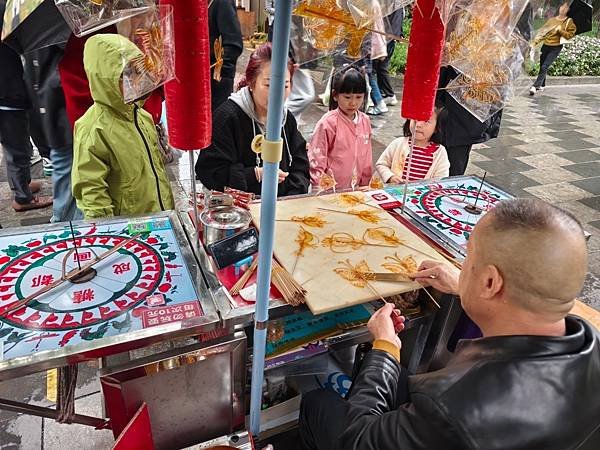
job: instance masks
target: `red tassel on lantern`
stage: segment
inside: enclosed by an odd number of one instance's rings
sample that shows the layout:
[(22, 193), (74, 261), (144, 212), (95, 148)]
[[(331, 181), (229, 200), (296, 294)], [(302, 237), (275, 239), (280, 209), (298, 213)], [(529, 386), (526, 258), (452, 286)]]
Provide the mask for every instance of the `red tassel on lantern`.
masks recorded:
[(439, 79), (440, 67), (444, 42), (444, 27), (438, 10), (435, 6), (435, 0), (417, 0), (413, 10), (413, 19), (409, 42), (406, 70), (404, 80), (402, 106), (402, 117), (422, 121), (426, 121), (431, 118), (435, 104), (435, 100)]
[(208, 22), (208, 7), (207, 0), (162, 0), (160, 4), (169, 4), (173, 6), (173, 16), (175, 43), (176, 79), (166, 84), (165, 89), (170, 144), (174, 147), (181, 150), (193, 150), (204, 149), (210, 145), (212, 136), (210, 61), (210, 48)]

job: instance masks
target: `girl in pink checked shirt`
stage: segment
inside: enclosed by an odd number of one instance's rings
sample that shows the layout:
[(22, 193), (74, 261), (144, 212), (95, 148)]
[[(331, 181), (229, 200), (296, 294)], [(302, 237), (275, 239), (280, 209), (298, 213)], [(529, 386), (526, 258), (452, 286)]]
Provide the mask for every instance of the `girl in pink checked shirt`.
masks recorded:
[(353, 67), (339, 74), (333, 81), (331, 110), (322, 117), (317, 124), (311, 141), (308, 148), (308, 152), (310, 163), (311, 184), (314, 189), (318, 189), (320, 178), (325, 174), (335, 177), (336, 189), (345, 189), (368, 185), (372, 175), (372, 152), (371, 139), (372, 131), (369, 117), (360, 110), (364, 106), (367, 89), (367, 83), (364, 75)]
[[(441, 107), (436, 106), (431, 118), (427, 121), (406, 121), (403, 128), (404, 136), (395, 140), (389, 145), (376, 163), (377, 170), (385, 183), (396, 184), (402, 183), (406, 180), (413, 181), (427, 179), (448, 177), (450, 165), (446, 149), (441, 144), (441, 132), (446, 114), (445, 110)], [(414, 146), (410, 172), (408, 174), (409, 157), (411, 142), (411, 125), (415, 127)]]

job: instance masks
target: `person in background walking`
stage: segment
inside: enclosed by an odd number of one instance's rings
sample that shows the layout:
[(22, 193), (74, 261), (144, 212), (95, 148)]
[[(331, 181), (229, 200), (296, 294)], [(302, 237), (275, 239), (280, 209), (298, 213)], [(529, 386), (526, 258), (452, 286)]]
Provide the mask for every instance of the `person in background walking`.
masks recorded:
[(214, 74), (214, 67), (211, 71), (211, 104), (213, 113), (219, 106), (227, 100), (233, 91), (234, 81), (237, 61), (243, 50), (243, 43), (239, 20), (237, 14), (235, 4), (233, 0), (209, 0), (209, 31), (211, 47), (211, 67), (216, 61), (214, 50), (214, 43), (221, 37), (223, 50), (223, 63), (220, 74), (220, 80), (216, 80)]
[(72, 195), (71, 182), (71, 175), (73, 160), (73, 136), (66, 110), (65, 100), (58, 70), (58, 65), (64, 54), (64, 47), (57, 45), (53, 45), (41, 49), (35, 50), (24, 55), (25, 63), (25, 79), (32, 93), (33, 108), (31, 114), (41, 127), (39, 131), (50, 150), (50, 158), (52, 162), (52, 168), (53, 195), (54, 201), (51, 222), (59, 222), (83, 219), (83, 215), (77, 208), (76, 202)]
[(450, 176), (463, 175), (467, 168), (471, 150), (474, 144), (482, 143), (498, 136), (502, 115), (502, 109), (483, 122), (480, 121), (460, 104), (444, 89), (452, 80), (458, 76), (458, 72), (449, 65), (441, 68), (437, 102), (447, 110), (448, 114), (442, 135), (442, 145), (446, 148), (450, 164)]
[[(314, 59), (315, 55), (308, 49), (309, 47), (301, 38), (295, 42), (291, 40), (289, 50), (290, 58), (295, 65), (295, 70), (293, 75), (291, 92), (286, 104), (288, 109), (294, 116), (299, 124), (300, 123), (302, 113), (308, 108), (315, 98), (316, 92), (310, 70), (317, 67), (317, 63)], [(303, 36), (303, 21), (301, 17), (293, 16), (291, 24), (292, 32), (297, 36)]]
[(529, 92), (531, 96), (535, 95), (537, 91), (543, 91), (545, 86), (546, 78), (549, 69), (554, 62), (558, 57), (563, 48), (562, 41), (572, 39), (575, 35), (577, 28), (573, 20), (567, 16), (569, 9), (569, 2), (564, 2), (559, 8), (557, 16), (549, 19), (542, 27), (539, 31), (534, 41), (535, 46), (542, 42), (539, 74)]
[[(388, 112), (388, 108), (384, 100), (378, 81), (378, 75), (377, 71), (378, 65), (388, 57), (386, 40), (383, 34), (372, 32), (370, 36), (370, 40), (371, 46), (369, 56), (367, 63), (367, 72), (369, 80), (369, 84), (371, 89), (370, 95), (373, 105), (367, 109), (367, 114), (374, 115), (380, 115)], [(385, 32), (384, 19), (380, 17), (373, 25), (376, 31)]]
[[(395, 50), (397, 41), (391, 38), (387, 43), (387, 56), (383, 59), (373, 61), (374, 71), (377, 77), (377, 83), (384, 101), (387, 106), (394, 106), (398, 104), (398, 100), (396, 97), (391, 81), (389, 70), (390, 62)], [(403, 37), (403, 27), (404, 11), (402, 7), (396, 10), (385, 19), (386, 32), (395, 36)]]
[(4, 43), (0, 43), (0, 106), (0, 141), (3, 151), (7, 169), (8, 181), (14, 196), (12, 207), (16, 212), (20, 212), (52, 206), (52, 197), (37, 197), (32, 195), (40, 190), (41, 186), (40, 182), (31, 182), (31, 176), (30, 161), (32, 150), (28, 128), (28, 115), (27, 110), (30, 106), (27, 89), (23, 77), (23, 66), (19, 55)]
[(275, 0), (266, 0), (264, 9), (267, 16), (267, 30), (268, 42), (272, 42), (273, 32), (273, 28), (275, 13), (275, 7), (274, 9)]

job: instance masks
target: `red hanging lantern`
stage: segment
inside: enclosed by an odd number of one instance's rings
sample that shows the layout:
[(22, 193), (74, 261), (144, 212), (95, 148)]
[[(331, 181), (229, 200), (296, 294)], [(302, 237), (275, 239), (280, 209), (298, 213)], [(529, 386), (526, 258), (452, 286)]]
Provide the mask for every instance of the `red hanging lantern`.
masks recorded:
[(208, 5), (207, 0), (162, 0), (160, 4), (169, 4), (173, 6), (173, 14), (175, 45), (175, 75), (176, 79), (166, 84), (165, 89), (170, 144), (177, 149), (190, 151), (206, 148), (211, 144), (212, 135), (210, 53), (208, 18)]
[(422, 121), (430, 120), (433, 112), (438, 84), (442, 54), (444, 43), (444, 27), (438, 10), (435, 5), (435, 0), (417, 0), (413, 9), (413, 19), (409, 42), (406, 70), (404, 80), (402, 107), (402, 117)]

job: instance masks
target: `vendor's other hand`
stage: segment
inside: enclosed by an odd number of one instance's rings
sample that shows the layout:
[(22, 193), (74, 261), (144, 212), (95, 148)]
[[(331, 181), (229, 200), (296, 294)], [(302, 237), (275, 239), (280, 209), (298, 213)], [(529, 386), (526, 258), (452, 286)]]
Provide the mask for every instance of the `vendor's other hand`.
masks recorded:
[(393, 343), (401, 349), (401, 342), (397, 334), (404, 329), (405, 318), (401, 314), (399, 310), (394, 309), (394, 305), (390, 303), (386, 303), (383, 307), (376, 311), (372, 316), (367, 325), (370, 332), (375, 340), (380, 339)]
[(434, 261), (425, 261), (420, 264), (417, 272), (410, 275), (410, 277), (424, 286), (430, 286), (439, 291), (445, 293), (457, 295), (458, 293), (458, 283), (460, 274), (460, 270), (450, 265)]
[(280, 169), (278, 171), (278, 183), (280, 183), (284, 182), (289, 174), (289, 172), (285, 172)]
[(402, 178), (400, 176), (394, 175), (388, 180), (388, 183), (393, 184), (402, 184), (403, 182)]

